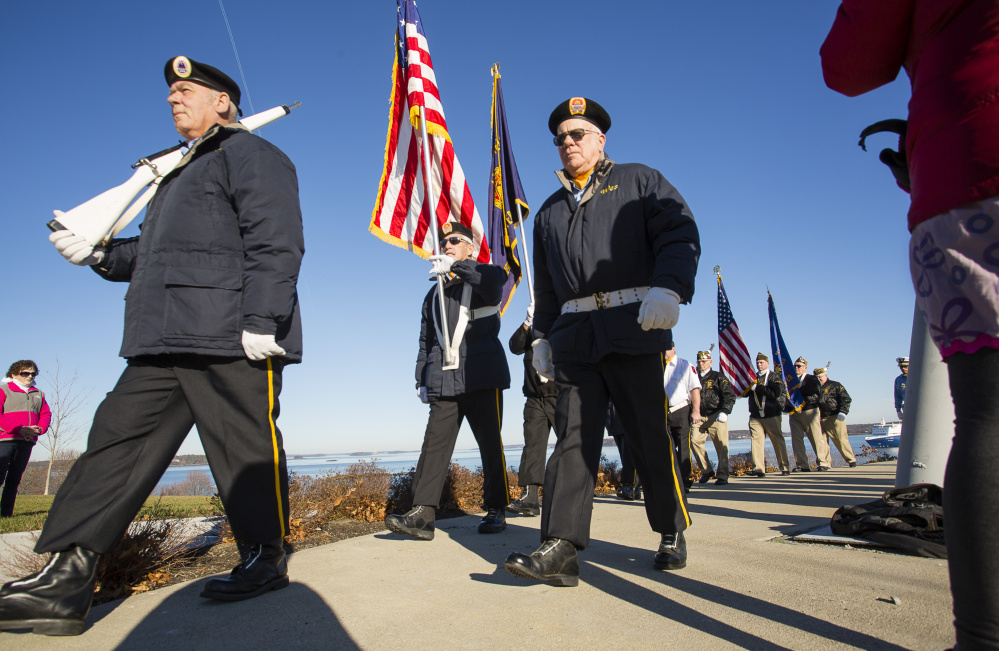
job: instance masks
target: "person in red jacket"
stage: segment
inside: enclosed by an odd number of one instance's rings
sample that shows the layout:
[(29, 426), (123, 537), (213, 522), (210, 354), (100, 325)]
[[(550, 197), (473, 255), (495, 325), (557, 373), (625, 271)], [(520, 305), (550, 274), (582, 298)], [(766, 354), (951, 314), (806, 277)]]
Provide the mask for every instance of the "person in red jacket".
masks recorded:
[(0, 498), (0, 517), (12, 517), (18, 488), (37, 438), (47, 431), (51, 418), (51, 413), (43, 394), (33, 383), (39, 369), (32, 360), (20, 360), (11, 364), (0, 388), (0, 483), (4, 484)]
[(999, 506), (999, 378), (994, 371), (999, 361), (999, 3), (995, 0), (844, 0), (820, 52), (826, 85), (851, 97), (892, 82), (904, 67), (912, 85), (905, 146), (911, 198), (908, 222), (910, 233), (910, 266), (918, 302), (932, 337), (947, 364), (956, 417), (955, 435), (945, 475), (944, 508), (947, 514), (946, 534), (958, 649), (999, 648), (999, 556), (996, 552)]

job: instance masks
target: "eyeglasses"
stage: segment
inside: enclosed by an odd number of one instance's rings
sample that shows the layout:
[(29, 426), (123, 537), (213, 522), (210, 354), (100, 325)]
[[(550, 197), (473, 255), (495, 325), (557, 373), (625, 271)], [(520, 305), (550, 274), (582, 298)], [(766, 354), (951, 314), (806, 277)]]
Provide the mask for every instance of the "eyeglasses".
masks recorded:
[(797, 368), (800, 368), (806, 366), (803, 364), (795, 364), (793, 365)]
[(554, 144), (557, 146), (562, 146), (567, 137), (572, 139), (575, 143), (581, 141), (587, 133), (599, 133), (601, 131), (578, 128), (580, 129), (573, 129), (556, 135), (553, 139)]
[(19, 376), (24, 377), (33, 377), (37, 376), (37, 372), (25, 371), (21, 371), (20, 373), (19, 371)]
[(467, 240), (461, 237), (456, 236), (447, 238), (442, 242), (449, 243), (453, 245), (457, 245), (462, 242), (467, 242)]

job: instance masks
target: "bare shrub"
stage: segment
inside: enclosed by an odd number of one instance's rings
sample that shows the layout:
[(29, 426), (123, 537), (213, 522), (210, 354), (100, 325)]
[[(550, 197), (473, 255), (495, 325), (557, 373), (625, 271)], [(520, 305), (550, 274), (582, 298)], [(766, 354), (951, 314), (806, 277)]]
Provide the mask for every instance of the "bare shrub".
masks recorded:
[[(445, 510), (454, 510), (470, 513), (482, 512), (483, 503), (483, 475), (481, 466), (472, 471), (456, 463), (450, 462), (440, 502), (438, 507)], [(415, 475), (415, 467), (408, 472), (396, 474), (392, 477), (386, 509), (387, 513), (404, 513), (412, 507), (412, 485)]]
[[(115, 547), (107, 554), (102, 555), (98, 567), (97, 582), (94, 599), (96, 604), (156, 588), (168, 581), (172, 570), (184, 561), (197, 535), (193, 534), (183, 520), (167, 519), (168, 511), (157, 502), (141, 520), (136, 520)], [(0, 557), (0, 565), (6, 574), (20, 577), (39, 571), (49, 559), (47, 554), (36, 554), (28, 549), (13, 549), (9, 546)], [(33, 540), (37, 540), (37, 533), (32, 533)]]
[(161, 496), (211, 496), (216, 494), (217, 490), (210, 473), (203, 470), (195, 470), (190, 472), (186, 478), (172, 484), (162, 487), (159, 494)]
[(289, 504), (291, 531), (289, 537), (293, 540), (301, 540), (328, 521), (337, 518), (350, 518), (370, 522), (384, 520), (392, 482), (392, 475), (374, 461), (364, 461), (353, 464), (342, 470), (330, 471), (318, 476), (301, 476), (290, 474), (289, 479)]
[(595, 493), (602, 494), (612, 492), (621, 485), (621, 464), (617, 461), (609, 461), (606, 456), (602, 454), (600, 458), (595, 485)]

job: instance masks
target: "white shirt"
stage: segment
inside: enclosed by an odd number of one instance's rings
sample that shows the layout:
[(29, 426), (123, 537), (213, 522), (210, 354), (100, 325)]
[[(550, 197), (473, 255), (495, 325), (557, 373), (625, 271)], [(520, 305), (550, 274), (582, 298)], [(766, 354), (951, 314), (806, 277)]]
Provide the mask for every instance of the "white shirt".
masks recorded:
[(670, 412), (675, 411), (689, 404), (692, 390), (701, 390), (701, 384), (689, 362), (674, 356), (665, 366), (664, 381), (669, 403)]

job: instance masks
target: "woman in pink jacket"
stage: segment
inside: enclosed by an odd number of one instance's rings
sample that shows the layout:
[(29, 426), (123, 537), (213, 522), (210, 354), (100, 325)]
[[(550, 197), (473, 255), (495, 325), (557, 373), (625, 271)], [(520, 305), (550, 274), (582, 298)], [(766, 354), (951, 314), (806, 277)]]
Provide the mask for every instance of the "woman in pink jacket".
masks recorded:
[(949, 571), (954, 602), (957, 649), (999, 649), (999, 422), (999, 242), (999, 0), (844, 0), (820, 53), (826, 85), (851, 97), (892, 82), (904, 67), (912, 86), (905, 146), (912, 194), (907, 226), (910, 231), (910, 268), (920, 310), (947, 365), (956, 417), (954, 439), (945, 474), (944, 502)]
[(37, 438), (47, 431), (52, 415), (43, 394), (33, 383), (39, 369), (32, 360), (19, 360), (10, 366), (0, 388), (0, 481), (4, 485), (0, 497), (0, 517), (12, 517), (18, 487)]

